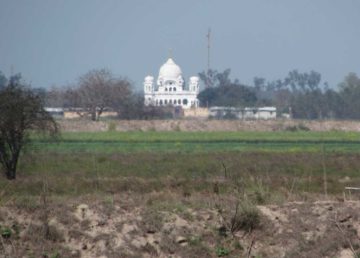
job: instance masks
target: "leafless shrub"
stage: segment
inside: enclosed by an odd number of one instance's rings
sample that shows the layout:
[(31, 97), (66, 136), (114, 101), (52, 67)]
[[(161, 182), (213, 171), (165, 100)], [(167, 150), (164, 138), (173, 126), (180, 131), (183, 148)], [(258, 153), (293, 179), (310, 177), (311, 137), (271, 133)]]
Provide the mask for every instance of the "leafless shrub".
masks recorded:
[(35, 130), (43, 132), (48, 132), (53, 135), (57, 134), (58, 128), (56, 123), (49, 113), (46, 112), (43, 106), (43, 100), (40, 94), (22, 84), (19, 77), (13, 77), (5, 88), (0, 90), (0, 162), (4, 169), (6, 178), (13, 181), (16, 177), (18, 161), (21, 151), (29, 140), (29, 132)]

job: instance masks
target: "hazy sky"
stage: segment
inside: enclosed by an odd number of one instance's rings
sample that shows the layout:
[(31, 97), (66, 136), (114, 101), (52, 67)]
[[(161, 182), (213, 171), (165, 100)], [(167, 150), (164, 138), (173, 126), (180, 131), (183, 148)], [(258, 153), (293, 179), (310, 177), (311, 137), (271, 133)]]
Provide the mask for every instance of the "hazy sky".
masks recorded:
[(237, 78), (244, 83), (252, 83), (253, 76), (261, 76), (271, 80), (284, 77), (289, 70), (296, 69), (303, 71), (315, 70), (321, 73), (324, 79), (334, 88), (348, 72), (360, 72), (360, 0), (213, 0), (176, 0), (12, 0), (0, 0), (0, 70), (9, 76), (12, 65), (15, 72), (21, 72), (24, 78), (37, 87), (61, 86), (76, 82), (79, 76), (94, 68), (109, 68), (114, 74), (128, 77), (140, 88), (146, 74), (157, 76), (160, 65), (166, 61), (170, 47), (172, 49), (175, 62), (179, 64), (187, 81), (189, 76), (194, 75), (206, 68), (207, 58), (206, 32), (210, 26), (212, 31), (211, 67), (220, 70), (232, 68), (232, 78)]

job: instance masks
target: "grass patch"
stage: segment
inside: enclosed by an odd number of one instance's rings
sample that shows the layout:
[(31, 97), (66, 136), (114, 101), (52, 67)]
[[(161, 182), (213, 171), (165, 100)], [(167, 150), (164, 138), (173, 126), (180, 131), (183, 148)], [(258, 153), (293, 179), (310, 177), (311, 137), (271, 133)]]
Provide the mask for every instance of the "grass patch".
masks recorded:
[[(37, 201), (30, 198), (41, 195), (43, 179), (47, 178), (51, 194), (55, 196), (74, 196), (97, 193), (109, 194), (125, 192), (147, 193), (167, 191), (179, 193), (188, 199), (195, 193), (214, 193), (214, 184), (218, 189), (218, 194), (231, 194), (235, 188), (245, 191), (252, 201), (259, 204), (269, 203), (273, 200), (285, 199), (290, 195), (305, 193), (323, 193), (323, 179), (322, 154), (305, 152), (299, 153), (255, 152), (230, 152), (192, 153), (114, 153), (110, 155), (93, 153), (92, 155), (85, 153), (72, 154), (68, 153), (27, 153), (22, 156), (19, 166), (18, 179), (12, 183), (4, 179), (0, 179), (0, 189), (4, 189), (1, 200), (17, 199), (18, 205), (35, 209)], [(327, 169), (328, 187), (329, 194), (342, 194), (345, 185), (360, 185), (360, 175), (358, 171), (360, 164), (360, 154), (327, 153), (324, 160)], [(227, 172), (225, 176), (221, 160), (226, 164)], [(340, 181), (345, 177), (350, 177), (350, 183)]]
[[(285, 200), (294, 195), (300, 196), (304, 193), (323, 193), (323, 162), (326, 166), (329, 194), (342, 194), (345, 184), (340, 179), (348, 176), (354, 186), (360, 183), (360, 176), (358, 172), (360, 165), (360, 133), (295, 131), (293, 132), (125, 132), (110, 131), (91, 133), (64, 133), (59, 142), (45, 141), (33, 134), (33, 144), (22, 154), (19, 165), (18, 178), (15, 182), (0, 179), (1, 201), (14, 199), (21, 206), (29, 205), (29, 209), (36, 208), (36, 201), (25, 199), (40, 195), (44, 177), (48, 182), (50, 191), (53, 196), (75, 196), (87, 194), (109, 194), (125, 192), (147, 193), (156, 192), (176, 192), (186, 198), (198, 193), (213, 194), (215, 184), (217, 194), (221, 195), (234, 193), (234, 187), (247, 194), (254, 203), (263, 204)], [(325, 154), (321, 152), (324, 145)]]
[(180, 132), (117, 132), (111, 130), (107, 132), (64, 132), (57, 142), (42, 139), (40, 136), (33, 135), (33, 141), (29, 149), (33, 151), (48, 152), (74, 153), (83, 152), (108, 153), (121, 152), (125, 153), (142, 152), (181, 152), (190, 153), (228, 151), (257, 151), (300, 152), (304, 151), (311, 152), (316, 152), (321, 151), (320, 143), (324, 145), (327, 151), (346, 152), (360, 152), (360, 133), (354, 132), (341, 132), (337, 131), (323, 132), (301, 131), (287, 132)]

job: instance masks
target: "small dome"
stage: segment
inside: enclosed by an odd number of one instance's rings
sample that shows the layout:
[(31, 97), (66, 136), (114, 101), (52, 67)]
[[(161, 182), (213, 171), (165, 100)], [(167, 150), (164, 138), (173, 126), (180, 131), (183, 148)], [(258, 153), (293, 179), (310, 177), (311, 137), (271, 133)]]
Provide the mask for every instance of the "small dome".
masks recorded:
[(149, 75), (145, 77), (145, 81), (153, 81), (154, 79), (154, 77)]
[(159, 77), (166, 78), (176, 79), (183, 74), (179, 66), (175, 64), (175, 63), (172, 58), (169, 58), (166, 63), (161, 66), (159, 73)]
[(190, 81), (193, 82), (199, 82), (199, 77), (195, 76), (191, 76), (193, 77), (190, 77)]

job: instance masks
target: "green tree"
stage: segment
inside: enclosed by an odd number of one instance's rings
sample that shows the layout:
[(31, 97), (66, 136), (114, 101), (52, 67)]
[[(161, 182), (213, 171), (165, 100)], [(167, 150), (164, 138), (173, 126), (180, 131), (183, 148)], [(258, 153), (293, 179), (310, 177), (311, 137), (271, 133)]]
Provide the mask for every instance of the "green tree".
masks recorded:
[(354, 119), (360, 119), (360, 100), (359, 102), (360, 96), (360, 78), (354, 73), (349, 73), (345, 78), (343, 82), (339, 85), (340, 92), (339, 92), (343, 101), (344, 105), (344, 114), (345, 114), (347, 118)]
[(218, 72), (217, 70), (213, 70), (211, 69), (207, 72), (204, 71), (198, 74), (200, 79), (204, 84), (206, 86), (211, 88), (212, 87), (220, 87), (228, 85), (232, 84), (231, 83), (230, 75), (231, 71), (230, 69), (227, 69), (222, 72)]
[(265, 82), (266, 82), (265, 78), (259, 77), (254, 77), (254, 79), (253, 80), (255, 89), (258, 91), (265, 89)]
[(7, 80), (4, 74), (0, 71), (0, 89), (4, 88), (7, 82)]
[(210, 70), (209, 74), (211, 75), (210, 79), (205, 72), (199, 73), (199, 77), (205, 84), (207, 80), (211, 80), (212, 87), (206, 88), (198, 94), (198, 98), (202, 106), (234, 106), (238, 107), (242, 106), (255, 105), (257, 98), (254, 90), (250, 87), (241, 84), (236, 80), (232, 81), (230, 78), (230, 69), (227, 69), (222, 72), (219, 72), (215, 70)]
[(58, 131), (56, 123), (52, 117), (44, 110), (42, 98), (31, 89), (22, 84), (20, 76), (12, 76), (0, 91), (0, 161), (7, 179), (12, 180), (16, 178), (17, 165), (21, 150), (29, 141), (29, 132), (34, 131), (50, 132), (53, 136)]
[(345, 103), (340, 93), (332, 89), (326, 89), (323, 95), (324, 99), (323, 104), (323, 106), (325, 118), (335, 119), (336, 118), (341, 119), (346, 117), (344, 111), (345, 113)]
[(328, 118), (340, 113), (334, 110), (335, 106), (328, 103), (330, 99), (337, 99), (336, 92), (330, 91), (321, 87), (321, 74), (317, 72), (313, 71), (301, 73), (297, 70), (291, 70), (284, 79), (280, 79), (270, 82), (266, 82), (261, 78), (254, 77), (254, 85), (259, 99), (271, 99), (271, 104), (277, 107), (278, 113), (288, 112), (291, 107), (293, 118), (309, 119)]
[(296, 70), (293, 70), (288, 73), (287, 77), (283, 80), (282, 85), (283, 87), (287, 87), (289, 88), (294, 92), (298, 91), (302, 91), (303, 92), (308, 90), (312, 91), (313, 90), (318, 89), (321, 81), (321, 74), (317, 72), (313, 71), (310, 71), (310, 73), (301, 73)]

